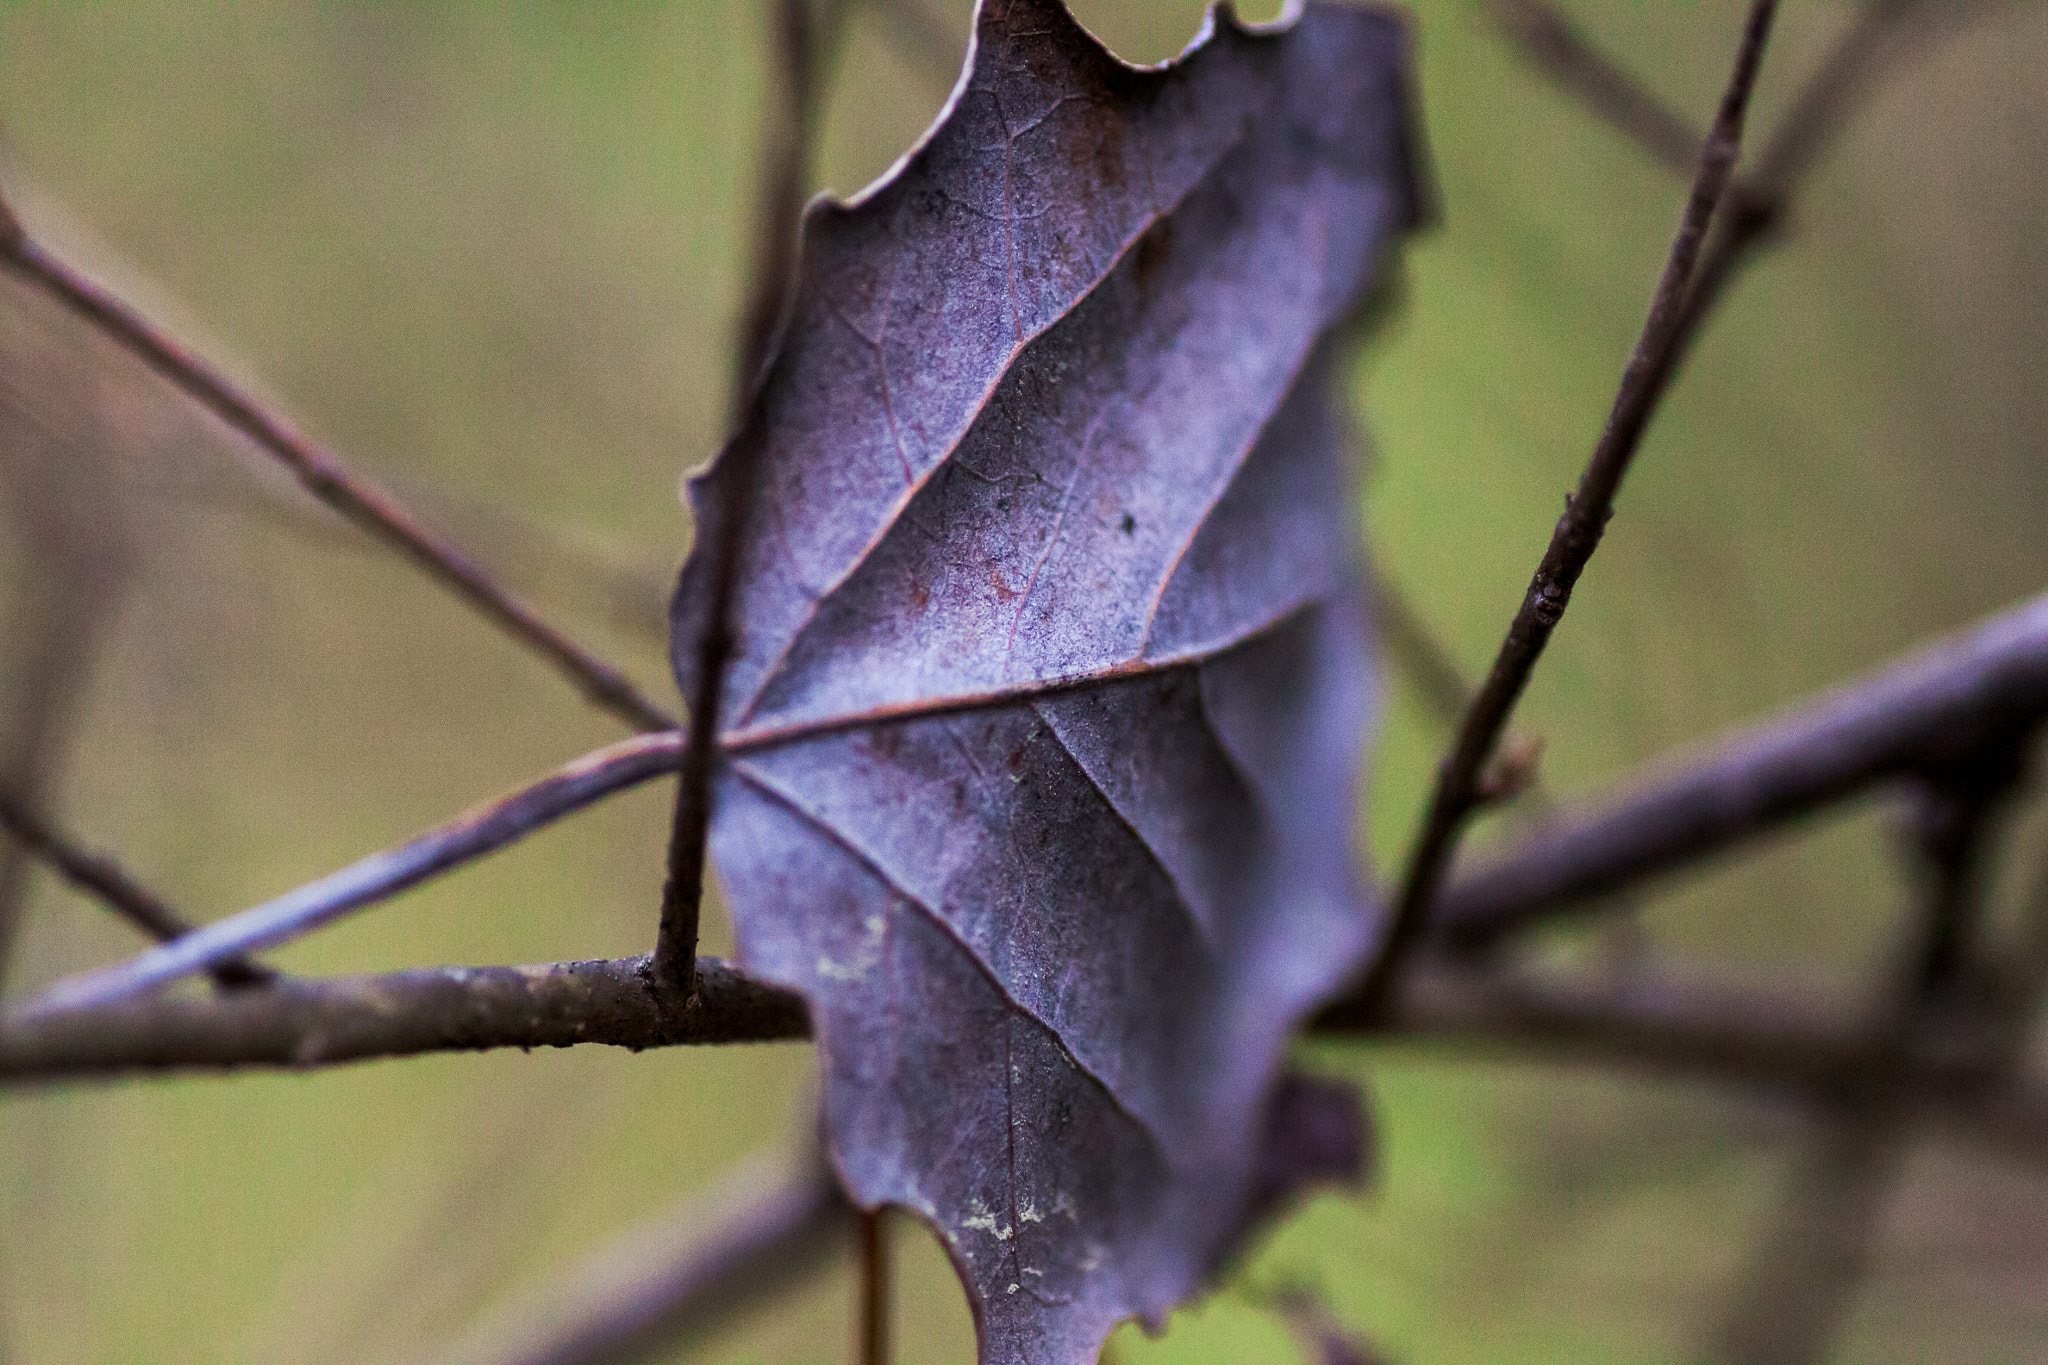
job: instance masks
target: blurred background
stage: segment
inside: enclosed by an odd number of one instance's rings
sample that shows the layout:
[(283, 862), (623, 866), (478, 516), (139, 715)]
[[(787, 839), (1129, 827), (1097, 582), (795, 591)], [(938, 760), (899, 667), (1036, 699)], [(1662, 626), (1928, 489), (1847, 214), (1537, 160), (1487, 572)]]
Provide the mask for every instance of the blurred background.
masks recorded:
[[(660, 612), (688, 536), (675, 485), (720, 439), (749, 230), (767, 62), (760, 3), (608, 7), (0, 6), (0, 172), (30, 229), (246, 378), (667, 698)], [(1521, 712), (1555, 792), (1594, 790), (1676, 743), (1712, 735), (2039, 589), (2048, 577), (2048, 79), (2048, 5), (2007, 4), (1895, 69), (1808, 182), (1789, 239), (1739, 282), (1657, 421), (1611, 530)], [(618, 736), (544, 668), (337, 521), (129, 361), (8, 279), (0, 280), (1, 744), (41, 773), (52, 811), (202, 919), (246, 908)], [(760, 1149), (792, 1146), (810, 1113), (811, 1053), (784, 1046), (436, 1057), (331, 1071), (23, 1090), (0, 1097), (0, 1341), (17, 1361), (420, 1361), (514, 1307), (624, 1228), (698, 1201)], [(1724, 1090), (1597, 1072), (1320, 1041), (1303, 1058), (1371, 1088), (1384, 1142), (1374, 1190), (1316, 1202), (1270, 1236), (1233, 1281), (1154, 1340), (1128, 1328), (1114, 1343), (1124, 1363), (1295, 1359), (1271, 1293), (1305, 1285), (1395, 1361), (1686, 1360), (1723, 1324), (1817, 1131), (1807, 1113)], [(1470, 674), (1484, 669), (1603, 419), (1674, 228), (1684, 186), (1528, 68), (1473, 4), (1418, 4), (1419, 83), (1443, 220), (1407, 254), (1405, 307), (1358, 359), (1355, 392), (1376, 444), (1362, 515), (1385, 568)], [(2048, 1354), (2048, 1179), (1926, 1136), (1903, 1147), (1838, 1350), (1844, 1360), (2010, 1361)], [(625, 955), (651, 947), (670, 797), (642, 789), (276, 955), (306, 973)], [(1909, 904), (1891, 810), (1866, 802), (1656, 896), (1636, 920), (1645, 949), (1854, 1006), (1879, 982)], [(851, 193), (886, 168), (940, 108), (965, 43), (966, 5), (942, 5), (948, 42), (909, 41), (869, 5), (854, 5), (830, 83), (815, 183)], [(1741, 5), (1572, 4), (1587, 31), (1703, 127), (1727, 73)], [(18, 993), (137, 947), (124, 928), (41, 873), (2, 865), (27, 891), (6, 988)], [(1445, 734), (1396, 671), (1362, 830), (1381, 867), (1398, 862)], [(844, 1266), (678, 1360), (792, 1362), (848, 1358), (851, 1292)], [(900, 1225), (899, 1359), (970, 1359), (965, 1301), (928, 1235)], [(1751, 125), (1760, 136), (1855, 8), (1806, 0), (1781, 15)], [(1076, 10), (1121, 56), (1158, 61), (1186, 44), (1201, 16), (1189, 0), (1084, 0)], [(2009, 905), (2041, 876), (2042, 821), (2030, 810), (2009, 833), (1996, 893)]]

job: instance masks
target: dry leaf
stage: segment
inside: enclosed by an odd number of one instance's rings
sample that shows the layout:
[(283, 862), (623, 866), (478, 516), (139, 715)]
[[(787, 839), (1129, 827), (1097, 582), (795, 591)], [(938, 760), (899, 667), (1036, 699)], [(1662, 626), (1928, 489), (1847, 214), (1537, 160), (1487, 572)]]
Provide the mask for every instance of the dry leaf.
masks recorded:
[[(1357, 1158), (1356, 1105), (1275, 1186), (1268, 1120), (1330, 1114), (1280, 1078), (1289, 1031), (1358, 966), (1374, 928), (1356, 878), (1355, 785), (1372, 699), (1341, 432), (1330, 405), (1334, 329), (1359, 307), (1382, 251), (1416, 216), (1402, 24), (1385, 13), (1313, 5), (1287, 30), (1251, 31), (1227, 13), (1176, 63), (1138, 70), (1114, 60), (1050, 0), (985, 0), (964, 80), (924, 143), (853, 204), (817, 203), (806, 213), (797, 296), (750, 420), (690, 493), (701, 527), (723, 502), (722, 483), (751, 462), (711, 843), (748, 966), (809, 999), (823, 1065), (828, 1149), (856, 1201), (907, 1207), (939, 1229), (971, 1290), (986, 1361), (1089, 1362), (1115, 1322), (1139, 1313), (1156, 1319), (1200, 1286), (1287, 1183)], [(706, 566), (694, 556), (676, 599), (676, 671), (690, 696)]]

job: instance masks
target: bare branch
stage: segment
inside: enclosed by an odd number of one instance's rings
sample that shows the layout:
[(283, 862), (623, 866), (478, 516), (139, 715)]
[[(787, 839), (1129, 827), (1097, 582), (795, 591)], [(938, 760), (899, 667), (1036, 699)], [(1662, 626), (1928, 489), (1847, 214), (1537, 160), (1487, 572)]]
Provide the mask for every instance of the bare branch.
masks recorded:
[[(199, 1000), (150, 1000), (9, 1022), (1, 1045), (9, 1074), (71, 1074), (173, 1065), (312, 1064), (314, 1060), (460, 1047), (527, 1046), (583, 1040), (649, 1047), (676, 1035), (695, 1041), (798, 1037), (802, 1010), (793, 998), (756, 985), (763, 1014), (730, 1018), (716, 988), (708, 988), (694, 1034), (655, 1011), (628, 1026), (596, 1023), (604, 993), (582, 996), (588, 973), (607, 974), (628, 999), (645, 998), (637, 960), (582, 968), (505, 970), (518, 980), (458, 970), (338, 983), (288, 982), (272, 990)], [(1882, 775), (1940, 761), (2004, 726), (2018, 698), (2038, 710), (2048, 689), (2048, 597), (1855, 689), (1674, 779), (1677, 796), (1651, 792), (1636, 801), (1654, 810), (1664, 803), (1707, 823), (1709, 837), (1727, 839), (1761, 818), (1778, 818)], [(1627, 996), (1628, 1010), (1617, 1017), (1611, 999), (1474, 993), (1479, 977), (1419, 977), (1416, 1000), (1389, 1025), (1391, 1036), (1511, 1043), (1522, 1050), (1577, 1053), (1732, 1079), (1763, 1079), (1806, 1088), (1827, 1088), (1866, 1064), (1870, 1045), (1809, 1012), (1741, 997), (1706, 1002), (1662, 986)], [(2041, 1136), (2048, 1105), (2022, 1098), (1978, 1105), (1975, 1117), (2031, 1141)], [(1542, 883), (1537, 870), (1555, 844), (1570, 849), (1585, 837), (1570, 826), (1526, 852), (1524, 870), (1483, 875), (1509, 889)], [(1625, 881), (1681, 856), (1695, 837), (1680, 830), (1676, 850), (1655, 850), (1619, 875), (1582, 853), (1564, 855), (1564, 864)], [(538, 992), (545, 1019), (465, 1003), (464, 981), (487, 1000), (509, 984)], [(1320, 1027), (1355, 1032), (1370, 1021), (1339, 1006), (1327, 1013)], [(1625, 813), (1607, 824), (1666, 831), (1667, 820)], [(1481, 878), (1454, 886), (1446, 904), (1459, 906)], [(1730, 806), (1731, 793), (1761, 802), (1761, 812)], [(449, 1009), (468, 1022), (450, 1032)], [(1757, 775), (1756, 788), (1741, 785), (1744, 772)], [(1596, 851), (1613, 836), (1595, 833)]]
[(1717, 221), (1685, 305), (1684, 336), (1696, 337), (1739, 270), (1777, 233), (1789, 215), (1796, 186), (1841, 129), (1860, 96), (1867, 92), (1883, 60), (1898, 49), (1897, 40), (1908, 19), (1927, 18), (1931, 30), (1979, 15), (1994, 7), (1985, 0), (1939, 6), (1920, 0), (1870, 0), (1796, 97), (1756, 160), (1755, 169), (1736, 184), (1728, 212)]
[[(1984, 908), (1983, 881), (1990, 844), (2024, 775), (2034, 720), (2029, 716), (2008, 732), (1994, 735), (1983, 747), (1956, 762), (1923, 769), (1916, 785), (1919, 789), (1912, 810), (1912, 835), (1918, 847), (1923, 906), (1919, 940), (1914, 946), (1905, 988), (1931, 1004), (1968, 982), (1977, 953)], [(1972, 1012), (1987, 1003), (1966, 990)]]
[[(17, 1082), (116, 1076), (138, 1072), (266, 1066), (306, 1068), (360, 1059), (440, 1051), (601, 1043), (637, 1049), (671, 1045), (795, 1040), (809, 1033), (802, 1000), (709, 959), (700, 964), (695, 993), (686, 996), (663, 982), (644, 958), (512, 968), (443, 968), (322, 981), (287, 978), (274, 986), (191, 998), (157, 997), (0, 1022), (0, 1077)], [(1547, 982), (1531, 976), (1441, 966), (1420, 959), (1390, 1016), (1324, 1015), (1316, 1031), (1562, 1062), (1577, 1061), (1828, 1100), (1865, 1087), (1885, 1060), (1882, 1038), (1801, 998), (1695, 984), (1668, 973), (1619, 985)], [(2032, 1162), (2048, 1161), (2048, 1084), (2039, 1079), (2004, 1080), (1988, 1062), (1938, 1049), (1915, 1059), (1908, 1092), (1914, 1105), (1965, 1137)]]
[[(1372, 599), (1371, 624), (1400, 671), (1408, 678), (1435, 719), (1448, 728), (1458, 726), (1475, 695), (1450, 653), (1383, 568), (1377, 563), (1368, 565), (1367, 585)], [(1541, 736), (1526, 736), (1506, 738), (1482, 771), (1476, 783), (1474, 809), (1491, 808), (1528, 796), (1532, 810), (1546, 813), (1555, 803), (1542, 781), (1540, 766), (1546, 745)]]
[[(1580, 840), (1571, 852), (1554, 844), (1554, 830), (1537, 847), (1554, 847), (1562, 855), (1538, 878), (1510, 887), (1506, 878), (1533, 869), (1514, 860), (1448, 890), (1442, 899), (1442, 917), (1453, 945), (1479, 945), (1523, 921), (1618, 887), (1662, 866), (1675, 866), (1893, 772), (1835, 772), (1828, 784), (1807, 784), (1790, 771), (1762, 781), (1764, 800), (1754, 790), (1736, 798), (1744, 784), (1732, 763), (1716, 763), (1717, 780), (1686, 792), (1666, 792), (1674, 801), (1659, 810), (1635, 810), (1649, 825), (1626, 834), (1619, 825), (1606, 826), (1606, 833), (1662, 845), (1658, 854), (1639, 848), (1640, 860), (1625, 872), (1616, 865), (1566, 890), (1553, 879), (1593, 848)], [(1877, 0), (1860, 14), (1802, 90), (1757, 158), (1757, 170), (1730, 188), (1728, 212), (1718, 215), (1679, 318), (1679, 347), (1696, 338), (1736, 271), (1780, 223), (1794, 187), (1841, 128), (1905, 21), (1930, 11), (1921, 0)], [(1569, 25), (1539, 0), (1500, 0), (1508, 10), (1529, 10), (1543, 28), (1569, 33)], [(1717, 798), (1723, 801), (1718, 820), (1697, 806), (1689, 813), (1678, 806)], [(1607, 63), (1580, 40), (1569, 62)], [(1945, 12), (1949, 20), (1994, 7), (1974, 3)], [(1633, 83), (1615, 69), (1601, 79)], [(1669, 822), (1662, 842), (1655, 824)], [(1580, 839), (1590, 830), (1583, 825), (1573, 832)], [(1482, 924), (1497, 913), (1500, 925)]]
[[(1899, 51), (1901, 34), (1910, 21), (1924, 20), (1929, 31), (1952, 28), (1996, 7), (1996, 0), (1973, 0), (1939, 7), (1924, 0), (1868, 0), (1800, 90), (1755, 161), (1755, 169), (1735, 181), (1731, 195), (1762, 205), (1787, 197), (1844, 127), (1858, 100), (1867, 93), (1885, 60)], [(1528, 59), (1597, 116), (1625, 134), (1666, 167), (1684, 175), (1692, 172), (1702, 140), (1687, 121), (1589, 40), (1551, 0), (1486, 0), (1487, 10)]]
[(1456, 951), (1471, 951), (1653, 875), (1672, 871), (1871, 785), (1919, 771), (1948, 766), (2004, 737), (2016, 749), (2021, 731), (2048, 713), (2048, 594), (1953, 638), (1922, 650), (1879, 675), (1805, 703), (1784, 717), (1723, 741), (1703, 757), (1659, 760), (1653, 767), (1667, 776), (1637, 779), (1590, 813), (1562, 816), (1524, 847), (1453, 883), (1439, 900), (1437, 935)]
[[(674, 584), (673, 565), (580, 531), (571, 531), (542, 516), (455, 495), (418, 481), (395, 480), (402, 495), (436, 522), (451, 529), (508, 585), (544, 601), (554, 589), (567, 588), (577, 599), (559, 606), (572, 618), (601, 621), (624, 635), (666, 646), (669, 602)], [(152, 496), (177, 498), (197, 507), (228, 513), (287, 532), (308, 547), (326, 552), (376, 554), (383, 549), (329, 511), (255, 480), (239, 479), (143, 485)]]
[(837, 40), (845, 0), (777, 0), (770, 20), (774, 24), (772, 86), (763, 146), (757, 167), (762, 180), (756, 201), (748, 293), (741, 321), (731, 417), (736, 424), (744, 419), (763, 366), (771, 356), (795, 275), (799, 223), (809, 181), (812, 146), (822, 94), (821, 73)]
[(2027, 1054), (2035, 1021), (2048, 991), (2048, 849), (2036, 855), (2030, 884), (2026, 889), (2019, 919), (2017, 938), (1991, 979), (1986, 1012), (1991, 1033), (1987, 1046), (1995, 1067), (2009, 1068), (2017, 1065)]
[(1992, 998), (1967, 979), (1982, 916), (1982, 866), (1996, 824), (2023, 773), (2024, 750), (2012, 735), (1995, 735), (1976, 750), (1920, 773), (1911, 832), (1922, 909), (1895, 970), (1897, 997), (1875, 1049), (1870, 1075), (1831, 1119), (1821, 1141), (1805, 1154), (1771, 1230), (1757, 1250), (1712, 1334), (1710, 1359), (1795, 1365), (1827, 1359), (1868, 1269), (1873, 1238), (1914, 1130), (1905, 1097), (1912, 1055), (1963, 1045), (1987, 1076), (1999, 1070), (1995, 1021), (1985, 1017)]
[(1385, 1365), (1385, 1359), (1361, 1334), (1347, 1328), (1318, 1289), (1302, 1283), (1284, 1283), (1273, 1290), (1245, 1289), (1239, 1291), (1250, 1303), (1273, 1314), (1288, 1329), (1307, 1365)]
[[(23, 665), (5, 735), (0, 737), (0, 784), (4, 784), (10, 808), (26, 809), (42, 799), (64, 744), (74, 704), (83, 684), (106, 608), (87, 584), (68, 582), (45, 591), (38, 616), (44, 618), (29, 637), (9, 641)], [(33, 848), (10, 827), (11, 837), (0, 839), (0, 975), (4, 975), (23, 912)]]
[(1314, 1021), (1314, 1031), (1537, 1055), (1556, 1061), (1599, 1061), (1673, 1077), (1736, 1080), (1799, 1091), (1829, 1092), (1864, 1069), (1873, 1051), (1866, 1035), (1805, 998), (1734, 989), (1668, 968), (1631, 976), (1626, 982), (1546, 979), (1531, 972), (1462, 967), (1419, 955), (1392, 1011), (1377, 1017), (1331, 1009)]
[(312, 495), (408, 559), (571, 680), (588, 699), (643, 732), (673, 729), (676, 721), (641, 693), (620, 671), (581, 648), (539, 616), (529, 605), (502, 589), (476, 562), (431, 530), (381, 488), (349, 469), (339, 458), (310, 439), (101, 286), (54, 257), (21, 230), (11, 211), (0, 207), (0, 262), (127, 348), (175, 386), (286, 465)]
[[(33, 813), (11, 794), (0, 790), (0, 824), (20, 845), (55, 869), (65, 879), (159, 942), (166, 942), (192, 932), (194, 927), (155, 893), (140, 883), (108, 856), (87, 851)], [(210, 973), (220, 985), (233, 987), (271, 980), (277, 973), (240, 957), (219, 963)]]
[(1753, 1365), (1814, 1365), (1834, 1357), (1831, 1348), (1869, 1266), (1872, 1239), (1905, 1157), (1910, 1109), (1893, 1097), (1831, 1117), (1825, 1138), (1799, 1160), (1782, 1207), (1758, 1252), (1742, 1275), (1703, 1355), (1705, 1360)]
[[(1938, 36), (1998, 7), (1995, 0), (1938, 5), (1922, 0), (1869, 0), (1802, 88), (1755, 160), (1755, 169), (1730, 183), (1725, 211), (1717, 217), (1686, 299), (1680, 331), (1682, 352), (1696, 336), (1737, 273), (1778, 231), (1790, 213), (1794, 190), (1839, 132), (1887, 58), (1899, 54), (1908, 24), (1921, 21), (1924, 35)], [(1531, 61), (1608, 122), (1628, 134), (1666, 166), (1689, 171), (1697, 138), (1679, 117), (1583, 37), (1549, 0), (1489, 0), (1489, 8)]]
[[(5, 716), (0, 718), (0, 790), (14, 809), (31, 814), (49, 798), (99, 644), (135, 571), (134, 529), (100, 487), (99, 444), (110, 437), (96, 391), (64, 392), (61, 415), (43, 407), (75, 374), (36, 344), (32, 329), (6, 299), (0, 302), (0, 475), (30, 558), (4, 625)], [(0, 835), (0, 977), (4, 977), (25, 908), (34, 850), (17, 835)], [(0, 210), (0, 246), (19, 230)]]
[(853, 1213), (824, 1161), (812, 1151), (794, 1172), (769, 1174), (750, 1167), (733, 1180), (731, 1205), (708, 1240), (697, 1237), (705, 1216), (695, 1208), (630, 1232), (579, 1270), (572, 1284), (519, 1311), (522, 1322), (495, 1334), (504, 1341), (482, 1341), (439, 1358), (450, 1365), (624, 1365), (670, 1356), (811, 1276), (841, 1244)]
[(1389, 1044), (1418, 1045), (1555, 1063), (1585, 1063), (1683, 1079), (1777, 1091), (1794, 1098), (1837, 1104), (1846, 1096), (1867, 1093), (1875, 1079), (1897, 1075), (1907, 1104), (1955, 1135), (2032, 1164), (2048, 1163), (2048, 1079), (2035, 1076), (2002, 1077), (1982, 1058), (1934, 1049), (1909, 1055), (1902, 1067), (1892, 1036), (1800, 997), (1710, 984), (1667, 970), (1618, 982), (1550, 981), (1533, 973), (1473, 969), (1438, 963), (1426, 956), (1416, 959), (1397, 998), (1376, 1016), (1328, 1010), (1312, 1025), (1316, 1033), (1364, 1036)]
[(712, 958), (700, 963), (695, 991), (687, 996), (660, 982), (644, 957), (516, 967), (447, 967), (328, 979), (284, 978), (264, 987), (188, 997), (156, 995), (109, 1004), (45, 1010), (0, 1020), (0, 1077), (13, 1082), (112, 1077), (139, 1072), (260, 1067), (312, 1068), (356, 1060), (436, 1052), (607, 1044), (637, 1050), (662, 1046), (793, 1040), (808, 1036), (807, 1012), (798, 997), (757, 982)]
[(1361, 988), (1365, 1000), (1376, 1004), (1395, 983), (1404, 955), (1421, 939), (1433, 900), (1476, 799), (1480, 777), (1551, 634), (1566, 609), (1573, 587), (1600, 542), (1621, 482), (1677, 365), (1684, 339), (1684, 301), (1700, 247), (1739, 154), (1743, 120), (1776, 6), (1775, 0), (1754, 0), (1731, 76), (1642, 335), (1629, 362), (1606, 427), (1514, 619), (1482, 691), (1467, 714), (1453, 749), (1443, 766), (1384, 943)]
[(324, 878), (117, 965), (61, 981), (25, 1006), (20, 1017), (107, 1004), (216, 965), (234, 956), (285, 942), (515, 841), (549, 823), (619, 791), (676, 770), (685, 752), (681, 736), (671, 732), (637, 737), (588, 754), (529, 787), (482, 806), (398, 848), (376, 853)]
[(1557, 7), (1546, 0), (1486, 0), (1486, 10), (1532, 63), (1606, 122), (1630, 138), (1664, 166), (1682, 175), (1693, 173), (1703, 140), (1691, 125), (1586, 38)]
[(703, 572), (681, 583), (672, 623), (672, 649), (690, 651), (695, 681), (689, 704), (689, 742), (678, 785), (655, 953), (657, 971), (687, 987), (698, 938), (719, 709), (726, 665), (733, 650), (732, 601), (736, 591), (745, 521), (753, 502), (762, 382), (774, 353), (797, 273), (798, 213), (807, 181), (819, 94), (820, 38), (837, 38), (840, 0), (823, 0), (822, 12), (814, 14), (810, 0), (780, 0), (776, 7), (773, 119), (763, 155), (764, 189), (756, 223), (754, 265), (742, 338), (734, 408), (736, 435), (718, 456), (724, 477), (696, 501), (699, 515), (693, 557)]
[(1906, 22), (1943, 9), (1945, 21), (1968, 17), (1991, 8), (1984, 0), (1969, 0), (1937, 6), (1925, 0), (1868, 0), (1800, 90), (1757, 157), (1752, 178), (1761, 196), (1787, 194), (1810, 170), (1845, 125), (1858, 101), (1868, 90)]
[(856, 1360), (859, 1365), (887, 1365), (888, 1353), (890, 1300), (888, 1252), (888, 1232), (882, 1209), (857, 1211), (855, 1223), (855, 1243), (858, 1274), (857, 1341)]

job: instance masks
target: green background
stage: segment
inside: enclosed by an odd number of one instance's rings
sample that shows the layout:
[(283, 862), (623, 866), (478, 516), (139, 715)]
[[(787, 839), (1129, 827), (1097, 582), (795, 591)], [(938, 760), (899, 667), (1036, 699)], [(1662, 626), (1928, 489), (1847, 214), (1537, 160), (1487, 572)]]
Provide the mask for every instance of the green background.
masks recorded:
[[(718, 442), (749, 215), (766, 30), (757, 3), (610, 8), (0, 6), (0, 141), (25, 220), (272, 393), (319, 435), (410, 496), (664, 697), (656, 595), (687, 541), (675, 480)], [(1743, 278), (1667, 405), (1521, 715), (1555, 791), (1592, 789), (1676, 743), (1713, 734), (2039, 588), (2047, 561), (2048, 6), (2012, 4), (1897, 71), (1810, 180), (1790, 243)], [(290, 1075), (66, 1087), (0, 1099), (0, 1333), (18, 1361), (339, 1361), (427, 1359), (632, 1223), (688, 1205), (759, 1148), (791, 1144), (809, 1114), (811, 1053), (791, 1047), (439, 1057)], [(401, 566), (306, 510), (260, 461), (7, 285), (0, 322), (106, 400), (78, 437), (79, 475), (134, 542), (140, 566), (87, 694), (57, 809), (197, 916), (227, 914), (343, 864), (617, 736), (551, 675)], [(1384, 1141), (1373, 1193), (1319, 1201), (1268, 1239), (1248, 1274), (1154, 1340), (1120, 1334), (1121, 1362), (1288, 1360), (1287, 1336), (1244, 1287), (1308, 1282), (1394, 1358), (1412, 1362), (1684, 1360), (1720, 1318), (1811, 1128), (1798, 1112), (1707, 1089), (1588, 1072), (1317, 1043), (1312, 1063), (1369, 1084)], [(1408, 306), (1358, 362), (1356, 387), (1377, 445), (1363, 513), (1378, 554), (1470, 672), (1484, 666), (1603, 418), (1675, 223), (1683, 186), (1523, 67), (1469, 3), (1418, 6), (1420, 85), (1444, 220), (1408, 254)], [(306, 973), (628, 954), (650, 946), (668, 794), (646, 789), (277, 955)], [(2048, 1349), (2048, 1188), (2034, 1169), (1993, 1164), (1925, 1137), (1910, 1148), (1841, 1349), (1851, 1360), (2020, 1360)], [(1648, 944), (1751, 980), (1856, 1003), (1884, 965), (1907, 903), (1885, 810), (1872, 804), (1669, 889), (1639, 921)], [(846, 193), (880, 173), (937, 112), (954, 72), (891, 44), (871, 13), (856, 11), (834, 73), (816, 179)], [(1739, 5), (1578, 5), (1589, 29), (1702, 124), (1726, 74)], [(689, 1360), (845, 1360), (850, 1294), (843, 1265)], [(1381, 866), (1399, 858), (1443, 733), (1397, 682), (1363, 823)], [(8, 986), (22, 991), (135, 946), (98, 910), (41, 880)], [(899, 1358), (950, 1362), (972, 1353), (966, 1306), (929, 1237), (902, 1225)], [(1853, 11), (1846, 3), (1791, 3), (1768, 57), (1754, 126), (1761, 132)], [(1079, 12), (1123, 56), (1158, 61), (1195, 31), (1196, 4), (1091, 2)], [(8, 544), (11, 610), (37, 567)], [(2000, 896), (2026, 884), (2029, 820)]]

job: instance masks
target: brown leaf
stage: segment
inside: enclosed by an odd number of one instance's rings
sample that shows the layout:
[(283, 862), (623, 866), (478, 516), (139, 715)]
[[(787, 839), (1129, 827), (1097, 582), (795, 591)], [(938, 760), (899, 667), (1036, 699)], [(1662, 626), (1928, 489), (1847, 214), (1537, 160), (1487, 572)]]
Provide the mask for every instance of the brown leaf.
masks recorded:
[[(1415, 216), (1401, 23), (1382, 13), (1314, 5), (1287, 31), (1246, 30), (1228, 13), (1176, 63), (1134, 70), (1108, 55), (1051, 0), (985, 0), (965, 80), (920, 148), (852, 204), (817, 203), (805, 217), (798, 292), (751, 418), (689, 493), (701, 527), (751, 461), (711, 842), (749, 966), (810, 1000), (823, 1064), (829, 1149), (855, 1200), (910, 1208), (939, 1230), (969, 1286), (987, 1361), (1087, 1361), (1119, 1319), (1162, 1316), (1210, 1275), (1276, 1191), (1259, 1175), (1288, 1032), (1357, 967), (1371, 935), (1351, 840), (1361, 747), (1372, 699), (1328, 335), (1361, 301), (1381, 251)], [(672, 621), (679, 681), (690, 696), (709, 567), (693, 555)]]

